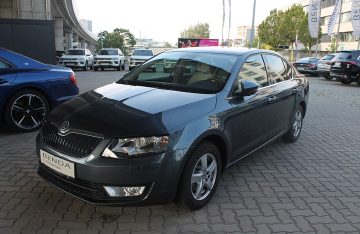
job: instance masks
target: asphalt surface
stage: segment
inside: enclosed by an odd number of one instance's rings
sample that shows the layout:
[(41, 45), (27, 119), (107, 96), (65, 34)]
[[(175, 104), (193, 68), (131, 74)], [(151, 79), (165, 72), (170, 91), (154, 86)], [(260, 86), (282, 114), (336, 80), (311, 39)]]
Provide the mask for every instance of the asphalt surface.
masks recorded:
[[(181, 232), (250, 233), (360, 233), (360, 87), (353, 85), (347, 85), (317, 77), (310, 77), (310, 100), (304, 123), (302, 134), (295, 144), (286, 144), (280, 140), (266, 147), (223, 172), (216, 195), (206, 207), (194, 213), (176, 204), (172, 204), (142, 207), (105, 207), (88, 204), (60, 191), (38, 177), (36, 173), (38, 162), (35, 152), (35, 137), (37, 133), (15, 134), (0, 128), (0, 233), (126, 233), (177, 233)], [(121, 77), (125, 72), (110, 71), (98, 72), (89, 71), (85, 72), (76, 72), (81, 93), (114, 81)]]

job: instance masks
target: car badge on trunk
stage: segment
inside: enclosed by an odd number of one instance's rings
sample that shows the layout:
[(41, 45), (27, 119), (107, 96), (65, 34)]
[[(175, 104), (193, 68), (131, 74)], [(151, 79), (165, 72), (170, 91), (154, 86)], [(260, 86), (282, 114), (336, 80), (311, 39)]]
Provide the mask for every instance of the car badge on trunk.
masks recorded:
[(61, 134), (65, 134), (70, 130), (69, 127), (70, 124), (69, 121), (65, 121), (60, 125), (59, 132)]

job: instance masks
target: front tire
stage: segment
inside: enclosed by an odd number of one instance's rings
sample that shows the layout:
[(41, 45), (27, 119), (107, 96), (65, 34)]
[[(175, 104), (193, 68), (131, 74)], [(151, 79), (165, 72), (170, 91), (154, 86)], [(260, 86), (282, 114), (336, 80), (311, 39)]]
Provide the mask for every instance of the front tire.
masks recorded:
[(345, 84), (349, 84), (353, 81), (350, 81), (346, 79), (341, 79), (341, 83)]
[(83, 67), (83, 71), (87, 71), (88, 69), (88, 64), (89, 63), (85, 62), (85, 66)]
[(191, 155), (184, 169), (183, 177), (181, 182), (180, 191), (180, 201), (186, 206), (192, 210), (196, 210), (202, 208), (210, 201), (214, 194), (216, 190), (219, 180), (219, 175), (221, 171), (221, 160), (220, 153), (218, 149), (213, 143), (205, 141), (197, 147)]
[(121, 66), (122, 68), (121, 62), (120, 60), (120, 63), (118, 67), (117, 68), (116, 67), (117, 71), (121, 71)]
[(299, 105), (295, 112), (294, 116), (293, 117), (291, 126), (287, 133), (283, 136), (284, 141), (287, 142), (291, 143), (295, 142), (299, 138), (302, 128), (303, 122), (304, 112), (303, 108)]
[(40, 128), (45, 119), (45, 118), (49, 111), (49, 104), (47, 100), (44, 95), (37, 91), (33, 90), (26, 89), (18, 92), (13, 95), (8, 102), (5, 108), (5, 120), (8, 126), (13, 130), (17, 132), (27, 132), (34, 131)]
[(330, 76), (324, 76), (324, 78), (328, 80), (332, 80), (334, 78)]

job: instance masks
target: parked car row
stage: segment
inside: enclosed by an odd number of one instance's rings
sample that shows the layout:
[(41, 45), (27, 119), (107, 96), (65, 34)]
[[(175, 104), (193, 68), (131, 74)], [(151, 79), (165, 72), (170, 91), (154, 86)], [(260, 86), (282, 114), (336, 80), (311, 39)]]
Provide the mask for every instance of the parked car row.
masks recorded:
[(320, 59), (312, 57), (303, 58), (294, 63), (294, 65), (300, 73), (314, 75), (318, 75), (330, 80), (334, 78), (344, 84), (349, 84), (356, 81), (359, 86), (360, 84), (360, 50), (344, 50), (337, 53), (329, 54)]
[[(64, 55), (59, 58), (59, 64), (72, 69), (79, 68), (85, 71), (89, 69), (93, 69), (94, 71), (103, 70), (106, 68), (112, 68), (119, 71), (121, 70), (125, 70), (125, 57), (123, 53), (120, 49), (116, 48), (104, 48), (100, 50), (98, 54), (93, 55), (89, 49), (77, 49), (69, 49)], [(129, 71), (136, 67), (153, 57), (153, 52), (149, 49), (135, 49), (129, 59)]]

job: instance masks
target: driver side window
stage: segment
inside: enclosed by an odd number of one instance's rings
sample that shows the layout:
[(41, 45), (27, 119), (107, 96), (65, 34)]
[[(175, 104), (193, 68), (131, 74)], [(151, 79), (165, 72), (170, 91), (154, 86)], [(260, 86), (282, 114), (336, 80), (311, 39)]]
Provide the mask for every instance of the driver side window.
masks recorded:
[(268, 81), (267, 74), (264, 62), (262, 56), (259, 54), (255, 54), (257, 55), (252, 55), (246, 59), (240, 70), (237, 77), (238, 81), (236, 82), (240, 83), (243, 80), (247, 80), (252, 81), (258, 84), (260, 88), (261, 87), (264, 87), (268, 85)]

